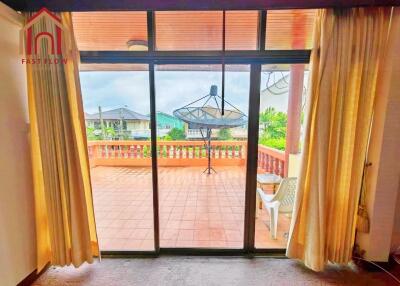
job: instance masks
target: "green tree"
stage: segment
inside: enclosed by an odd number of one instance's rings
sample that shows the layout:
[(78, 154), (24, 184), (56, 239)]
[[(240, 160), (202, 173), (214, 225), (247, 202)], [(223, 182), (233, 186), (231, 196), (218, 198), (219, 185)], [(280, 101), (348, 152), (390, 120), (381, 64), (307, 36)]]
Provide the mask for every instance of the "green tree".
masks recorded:
[(88, 140), (101, 140), (98, 138), (100, 137), (95, 134), (95, 129), (92, 127), (86, 127), (86, 135)]
[(263, 130), (265, 133), (271, 124), (272, 124), (274, 116), (276, 112), (274, 108), (272, 107), (268, 107), (265, 111), (260, 113), (259, 118), (260, 122), (263, 126)]
[(233, 137), (231, 133), (230, 129), (227, 128), (223, 128), (218, 131), (218, 139), (221, 140), (232, 140), (233, 138)]
[(92, 127), (87, 127), (86, 130), (87, 139), (90, 140), (106, 140), (114, 138), (116, 136), (116, 132), (112, 127), (108, 127), (104, 129), (105, 135), (104, 137), (103, 134), (100, 129), (96, 129)]
[(259, 138), (259, 143), (263, 145), (281, 150), (285, 150), (286, 137), (287, 115), (286, 113), (276, 111), (273, 107), (268, 107), (265, 111), (260, 113), (260, 124), (262, 124), (262, 132)]
[(184, 140), (186, 137), (184, 130), (179, 128), (173, 128), (168, 132), (167, 136), (164, 137), (165, 140), (170, 140), (174, 141), (179, 140)]
[(273, 107), (268, 107), (265, 111), (260, 113), (260, 122), (263, 126), (263, 133), (269, 138), (277, 138), (275, 139), (281, 138), (286, 136), (287, 114), (280, 112), (276, 111)]
[(105, 137), (107, 138), (101, 138), (103, 139), (107, 139), (114, 138), (116, 136), (116, 132), (114, 128), (112, 127), (109, 127), (105, 128)]

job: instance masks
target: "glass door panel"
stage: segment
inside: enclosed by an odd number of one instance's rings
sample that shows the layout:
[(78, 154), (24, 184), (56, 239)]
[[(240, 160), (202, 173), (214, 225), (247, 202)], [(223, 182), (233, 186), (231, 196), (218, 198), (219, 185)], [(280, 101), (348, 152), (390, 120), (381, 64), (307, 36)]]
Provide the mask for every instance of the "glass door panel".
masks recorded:
[(157, 134), (158, 174), (159, 181), (160, 247), (165, 248), (243, 248), (244, 224), (247, 129), (247, 118), (250, 74), (248, 65), (226, 66), (225, 81), (225, 95), (224, 116), (221, 115), (222, 103), (221, 95), (222, 85), (222, 65), (157, 65), (155, 74)]
[(84, 109), (91, 177), (93, 192), (95, 214), (100, 246), (100, 250), (154, 250), (152, 171), (150, 147), (151, 143), (150, 134), (150, 120), (149, 79), (147, 65), (130, 65), (131, 71), (114, 71), (108, 64), (108, 71), (99, 71), (99, 67), (87, 67), (88, 70), (94, 69), (98, 71), (86, 71), (80, 73)]
[(303, 64), (296, 64), (284, 65), (262, 65), (259, 124), (258, 167), (256, 201), (255, 248), (267, 248), (282, 249), (286, 248), (292, 213), (298, 173), (300, 165), (301, 146), (303, 131), (304, 108), (308, 75), (308, 66)]

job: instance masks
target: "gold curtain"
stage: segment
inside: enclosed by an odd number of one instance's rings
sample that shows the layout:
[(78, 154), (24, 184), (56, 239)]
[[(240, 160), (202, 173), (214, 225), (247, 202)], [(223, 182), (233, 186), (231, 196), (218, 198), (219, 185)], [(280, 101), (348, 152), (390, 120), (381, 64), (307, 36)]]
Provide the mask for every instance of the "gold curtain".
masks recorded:
[[(31, 133), (31, 146), (34, 181), (37, 245), (37, 267), (39, 272), (49, 262), (54, 265), (68, 265), (72, 263), (76, 267), (85, 262), (93, 262), (93, 257), (99, 255), (92, 199), (90, 176), (85, 135), (84, 121), (78, 69), (78, 53), (74, 39), (72, 21), (70, 13), (60, 13), (63, 28), (62, 35), (62, 55), (49, 55), (49, 46), (44, 39), (39, 44), (39, 50), (37, 55), (32, 55), (31, 59), (42, 59), (40, 64), (27, 64), (28, 92)], [(46, 31), (52, 31), (55, 36), (55, 25), (48, 17), (42, 19), (32, 27), (34, 34)], [(66, 64), (44, 63), (43, 59), (67, 59)]]
[(350, 262), (355, 236), (357, 209), (361, 186), (361, 181), (369, 130), (377, 84), (377, 77), (384, 58), (391, 18), (391, 8), (354, 8), (356, 9), (318, 10), (314, 31), (314, 41), (311, 59), (310, 81), (307, 102), (307, 114), (302, 161), (287, 251), (287, 257), (302, 259), (306, 266), (316, 271), (322, 271), (327, 261), (344, 264)]

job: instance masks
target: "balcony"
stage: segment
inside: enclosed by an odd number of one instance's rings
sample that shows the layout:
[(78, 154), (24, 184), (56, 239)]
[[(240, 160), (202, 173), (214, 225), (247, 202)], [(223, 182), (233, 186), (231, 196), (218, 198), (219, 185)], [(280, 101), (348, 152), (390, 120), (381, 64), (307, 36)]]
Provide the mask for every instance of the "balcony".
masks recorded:
[[(242, 248), (243, 242), (243, 228), (244, 224), (246, 141), (212, 141), (211, 159), (217, 173), (208, 176), (202, 173), (207, 164), (207, 154), (202, 141), (157, 141), (160, 212), (160, 247)], [(88, 147), (95, 209), (100, 245), (102, 250), (153, 250), (152, 174), (151, 169), (151, 147), (149, 141), (88, 141)], [(263, 209), (256, 220), (256, 248), (285, 248), (290, 219), (284, 216), (280, 217), (277, 239), (272, 239), (269, 234), (268, 213)], [(259, 172), (271, 172), (282, 176), (285, 163), (284, 152), (259, 145)]]

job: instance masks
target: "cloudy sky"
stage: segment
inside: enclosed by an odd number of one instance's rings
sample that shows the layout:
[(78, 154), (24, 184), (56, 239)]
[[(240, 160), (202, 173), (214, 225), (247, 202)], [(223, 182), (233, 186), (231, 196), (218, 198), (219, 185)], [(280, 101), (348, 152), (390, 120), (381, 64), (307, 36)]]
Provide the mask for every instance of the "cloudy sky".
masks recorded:
[[(83, 96), (84, 108), (86, 113), (97, 113), (99, 104), (104, 111), (115, 108), (126, 106), (130, 109), (143, 114), (150, 114), (149, 93), (148, 72), (144, 71), (137, 71), (99, 72), (81, 72), (80, 76)], [(209, 93), (210, 86), (214, 84), (218, 86), (219, 95), (221, 88), (221, 73), (209, 71), (156, 71), (155, 75), (156, 91), (156, 110), (172, 114), (172, 111), (185, 105)], [(244, 113), (248, 114), (249, 77), (250, 72), (226, 72), (225, 98)], [(263, 78), (262, 87), (266, 85), (265, 78)]]

